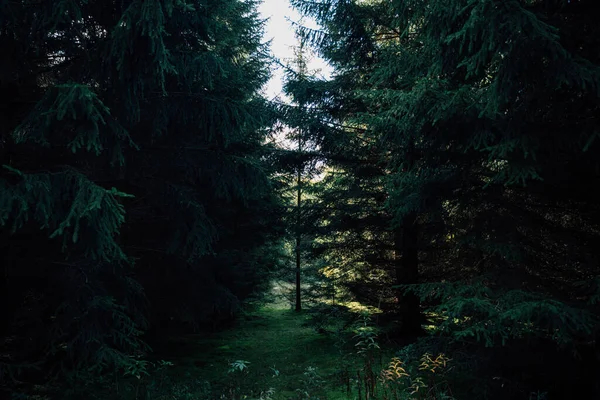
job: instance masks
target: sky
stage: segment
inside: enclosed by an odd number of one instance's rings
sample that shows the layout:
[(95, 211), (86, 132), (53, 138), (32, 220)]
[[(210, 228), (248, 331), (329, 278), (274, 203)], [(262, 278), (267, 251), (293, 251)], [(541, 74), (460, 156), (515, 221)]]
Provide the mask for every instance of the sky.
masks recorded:
[[(286, 64), (293, 58), (293, 48), (298, 42), (295, 36), (294, 28), (290, 20), (296, 22), (300, 22), (301, 18), (300, 14), (290, 6), (288, 0), (264, 0), (259, 9), (263, 18), (268, 18), (265, 28), (265, 41), (272, 40), (271, 45), (271, 50), (272, 54)], [(278, 96), (283, 100), (282, 89), (283, 70), (278, 68), (273, 71), (273, 75), (271, 79), (264, 90), (267, 98), (272, 99)], [(320, 75), (327, 76), (331, 73), (331, 68), (321, 59), (313, 55), (308, 66), (309, 70), (318, 70)], [(308, 19), (304, 19), (301, 24), (312, 28), (318, 27), (315, 22)]]

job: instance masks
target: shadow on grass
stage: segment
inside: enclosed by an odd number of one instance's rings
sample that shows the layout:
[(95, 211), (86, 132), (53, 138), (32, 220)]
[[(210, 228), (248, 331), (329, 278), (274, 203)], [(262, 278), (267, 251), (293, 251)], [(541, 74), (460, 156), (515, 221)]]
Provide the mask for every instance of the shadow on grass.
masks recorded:
[[(174, 363), (165, 372), (164, 380), (172, 386), (184, 384), (189, 391), (205, 391), (186, 397), (171, 396), (163, 398), (178, 399), (241, 398), (254, 399), (264, 398), (277, 399), (289, 399), (308, 398), (306, 392), (318, 393), (321, 399), (346, 399), (341, 382), (335, 382), (345, 364), (359, 362), (343, 356), (352, 350), (352, 345), (348, 343), (349, 335), (324, 335), (305, 325), (309, 317), (307, 313), (272, 307), (265, 307), (241, 319), (236, 328), (213, 334), (186, 335), (168, 338), (152, 357)], [(242, 370), (230, 371), (231, 363), (242, 361)]]

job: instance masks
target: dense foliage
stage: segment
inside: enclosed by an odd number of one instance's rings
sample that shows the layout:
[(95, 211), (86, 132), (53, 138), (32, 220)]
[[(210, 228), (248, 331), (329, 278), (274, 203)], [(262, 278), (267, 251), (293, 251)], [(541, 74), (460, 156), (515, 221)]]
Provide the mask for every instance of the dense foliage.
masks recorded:
[[(242, 339), (223, 344), (207, 334), (192, 337), (225, 360), (208, 362), (216, 371), (228, 366), (227, 381), (213, 390), (198, 378), (188, 390), (219, 398), (241, 399), (246, 388), (263, 399), (276, 397), (274, 390), (257, 386), (267, 367), (278, 377), (277, 363), (287, 370), (296, 398), (328, 397), (325, 382), (315, 367), (302, 365), (308, 357), (338, 371), (329, 376), (345, 389), (339, 398), (504, 399), (599, 397), (600, 202), (594, 189), (600, 182), (600, 6), (589, 0), (290, 0), (300, 12), (320, 23), (321, 31), (297, 26), (301, 45), (287, 70), (285, 92), (292, 102), (271, 104), (260, 95), (271, 68), (255, 0), (74, 0), (0, 1), (0, 74), (0, 396), (119, 395), (123, 376), (136, 400), (161, 392), (189, 399), (193, 393), (162, 387), (174, 376), (159, 378), (171, 363), (149, 357), (150, 347), (169, 349), (178, 334), (214, 329), (232, 322), (249, 300), (264, 299), (266, 290), (283, 282), (297, 311), (312, 305), (314, 331), (308, 330), (301, 312), (292, 317), (281, 309), (246, 317), (240, 326), (253, 327), (253, 353)], [(306, 59), (308, 44), (333, 66), (333, 76), (326, 79), (310, 73)], [(261, 360), (230, 359), (233, 350)], [(394, 358), (384, 353), (397, 346)]]
[[(598, 121), (600, 64), (596, 50), (598, 5), (588, 1), (498, 1), (494, 0), (416, 1), (295, 0), (293, 5), (322, 24), (322, 32), (300, 27), (300, 31), (335, 68), (333, 79), (309, 82), (291, 80), (287, 85), (298, 103), (312, 104), (305, 110), (315, 136), (331, 167), (321, 201), (327, 212), (320, 218), (324, 236), (320, 250), (345, 279), (346, 286), (374, 306), (390, 305), (397, 315), (397, 331), (419, 333), (423, 310), (434, 324), (435, 334), (452, 339), (454, 344), (501, 346), (536, 337), (539, 344), (548, 338), (589, 354), (589, 349), (575, 344), (595, 339), (597, 309), (591, 302), (598, 270), (599, 210), (589, 188), (598, 183)], [(517, 398), (542, 385), (560, 399), (562, 388), (548, 376), (502, 385), (502, 395)], [(490, 390), (494, 382), (471, 386), (475, 390)], [(572, 385), (583, 385), (582, 381), (565, 379)], [(528, 356), (523, 351), (520, 360), (525, 364)], [(400, 290), (395, 293), (389, 290), (392, 284)]]
[(25, 387), (67, 377), (81, 382), (93, 382), (92, 375), (107, 371), (134, 372), (145, 349), (142, 333), (198, 328), (232, 318), (242, 301), (268, 285), (265, 275), (274, 264), (279, 203), (271, 188), (269, 167), (261, 161), (272, 113), (258, 93), (268, 78), (268, 58), (254, 1), (223, 0), (75, 1), (0, 1), (0, 45), (5, 55), (0, 62), (0, 262), (2, 269), (0, 276), (0, 383)]

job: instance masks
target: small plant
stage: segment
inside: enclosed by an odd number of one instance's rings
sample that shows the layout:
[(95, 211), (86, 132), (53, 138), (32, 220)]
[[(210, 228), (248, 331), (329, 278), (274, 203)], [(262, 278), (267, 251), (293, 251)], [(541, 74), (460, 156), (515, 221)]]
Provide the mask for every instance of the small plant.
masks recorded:
[[(152, 362), (144, 360), (134, 359), (123, 368), (122, 378), (125, 378), (125, 388), (134, 392), (135, 399), (142, 397), (146, 392), (156, 390), (162, 390), (163, 383), (166, 378), (166, 370), (174, 364), (164, 360), (160, 360), (156, 362)], [(117, 377), (117, 384), (116, 389), (119, 390), (119, 385), (120, 377)], [(132, 383), (129, 378), (136, 378)]]
[(441, 353), (434, 357), (434, 356), (429, 353), (425, 353), (420, 359), (419, 370), (421, 373), (421, 382), (415, 384), (415, 390), (417, 391), (422, 388), (428, 387), (427, 394), (422, 398), (429, 399), (450, 399), (451, 390), (448, 382), (446, 378), (446, 374), (449, 370), (448, 364), (452, 360), (442, 353)]
[(133, 360), (132, 362), (128, 363), (124, 369), (124, 373), (122, 374), (126, 377), (128, 376), (132, 376), (140, 380), (144, 376), (149, 376), (148, 368), (153, 364), (145, 360)]
[(303, 373), (304, 377), (302, 381), (303, 384), (301, 389), (296, 389), (299, 399), (314, 400), (318, 400), (314, 393), (318, 391), (322, 386), (325, 381), (318, 373), (318, 369), (316, 367), (308, 366)]
[(305, 379), (305, 383), (312, 387), (319, 386), (323, 384), (325, 382), (318, 373), (318, 369), (315, 367), (308, 366), (310, 367), (307, 367), (303, 374), (306, 378)]
[(174, 365), (172, 362), (167, 361), (163, 360), (160, 360), (152, 364), (154, 369), (154, 373), (152, 375), (152, 379), (149, 385), (149, 390), (154, 390), (163, 391), (165, 386), (165, 382), (167, 379), (167, 373), (168, 369)]
[(371, 315), (367, 312), (363, 312), (358, 325), (354, 330), (354, 337), (357, 341), (355, 345), (357, 349), (357, 354), (361, 356), (364, 364), (362, 370), (357, 373), (358, 394), (359, 400), (362, 396), (362, 387), (361, 382), (364, 382), (364, 392), (366, 398), (374, 398), (377, 382), (376, 375), (374, 371), (375, 358), (376, 354), (380, 348), (377, 342), (378, 330), (372, 324)]
[(229, 364), (228, 374), (231, 374), (234, 378), (229, 381), (229, 398), (234, 399), (238, 398), (240, 391), (243, 386), (243, 377), (248, 374), (249, 366), (250, 362), (243, 360), (235, 360)]
[(426, 389), (428, 385), (424, 382), (422, 377), (416, 376), (418, 377), (414, 378), (411, 382), (411, 384), (407, 389), (407, 390), (412, 396), (416, 396), (416, 398), (427, 398), (427, 394), (426, 394), (424, 389)]
[(274, 388), (270, 388), (265, 391), (261, 392), (259, 399), (260, 400), (272, 400), (272, 399), (275, 394), (275, 390)]
[(404, 366), (404, 362), (398, 357), (392, 358), (387, 367), (380, 372), (380, 377), (379, 379), (382, 384), (381, 393), (381, 397), (386, 400), (392, 398), (397, 399), (402, 387), (405, 387), (409, 385), (409, 375)]
[(163, 360), (160, 360), (154, 364), (158, 372), (159, 371), (163, 370), (174, 365), (172, 362), (167, 361)]
[(433, 358), (431, 354), (425, 353), (421, 358), (421, 363), (418, 368), (423, 371), (429, 371), (432, 373), (445, 369), (447, 365), (450, 360), (445, 354), (439, 354), (437, 357)]
[(405, 364), (400, 358), (396, 357), (392, 358), (388, 365), (380, 374), (380, 379), (383, 387), (380, 391), (382, 392), (380, 397), (384, 399), (399, 398), (415, 400), (449, 400), (453, 399), (451, 390), (445, 374), (450, 370), (449, 365), (450, 359), (444, 354), (439, 354), (435, 357), (429, 353), (425, 353), (420, 357), (418, 365), (416, 362), (410, 366)]
[(529, 400), (546, 400), (547, 398), (547, 394), (546, 392), (536, 391), (538, 392), (534, 392), (530, 393)]
[(404, 363), (398, 358), (394, 357), (390, 362), (387, 368), (381, 371), (381, 380), (385, 382), (390, 381), (397, 381), (404, 377), (408, 377), (409, 375), (406, 370), (403, 366)]
[(250, 362), (248, 361), (241, 360), (237, 360), (230, 363), (230, 367), (228, 371), (228, 373), (233, 373), (238, 371), (241, 372), (247, 372)]
[(372, 325), (371, 316), (367, 313), (362, 313), (360, 321), (358, 327), (355, 328), (354, 333), (355, 333), (354, 338), (358, 340), (355, 345), (358, 354), (365, 354), (372, 351), (380, 349), (379, 345), (377, 343), (378, 332), (376, 328)]

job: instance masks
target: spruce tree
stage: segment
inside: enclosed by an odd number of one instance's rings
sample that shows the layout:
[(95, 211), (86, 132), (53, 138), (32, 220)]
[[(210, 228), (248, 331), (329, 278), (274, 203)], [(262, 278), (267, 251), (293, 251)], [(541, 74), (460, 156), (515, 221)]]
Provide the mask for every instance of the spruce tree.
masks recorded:
[(333, 80), (309, 87), (298, 85), (296, 92), (319, 103), (322, 116), (308, 110), (323, 126), (323, 142), (330, 143), (328, 158), (336, 160), (335, 149), (354, 138), (367, 137), (367, 143), (380, 148), (378, 160), (384, 163), (385, 210), (390, 216), (402, 249), (400, 269), (404, 283), (414, 283), (418, 271), (420, 285), (398, 285), (402, 292), (416, 294), (444, 320), (438, 332), (462, 341), (474, 339), (490, 346), (514, 343), (524, 337), (548, 338), (573, 348), (575, 337), (590, 337), (596, 326), (581, 286), (593, 288), (593, 277), (598, 275), (598, 210), (594, 196), (584, 189), (597, 180), (598, 81), (600, 69), (598, 55), (590, 50), (597, 44), (595, 23), (598, 7), (591, 2), (521, 1), (370, 1), (343, 0), (312, 2), (297, 0), (292, 3), (322, 24), (324, 31), (301, 30), (337, 70)]
[(345, 275), (354, 277), (354, 283), (348, 281), (354, 292), (372, 304), (389, 308), (394, 299), (401, 306), (395, 310), (399, 313), (403, 332), (417, 333), (420, 329), (419, 303), (414, 295), (400, 292), (392, 293), (389, 288), (394, 284), (417, 283), (417, 248), (414, 242), (417, 238), (414, 213), (407, 216), (405, 220), (395, 221), (394, 216), (385, 205), (389, 200), (389, 176), (395, 161), (379, 133), (370, 129), (366, 122), (369, 103), (366, 98), (362, 98), (357, 94), (370, 86), (365, 77), (371, 68), (369, 58), (375, 47), (374, 40), (368, 37), (363, 22), (365, 14), (360, 6), (350, 2), (335, 8), (325, 3), (298, 3), (309, 15), (312, 11), (327, 30), (326, 34), (302, 30), (303, 35), (320, 45), (320, 50), (336, 69), (336, 75), (331, 82), (318, 82), (309, 86), (294, 82), (289, 83), (297, 96), (315, 104), (309, 111), (319, 127), (314, 130), (322, 135), (319, 139), (330, 165), (335, 165), (335, 176), (331, 175), (329, 195), (323, 197), (324, 201), (330, 195), (331, 207), (341, 216), (331, 219), (323, 229), (338, 232), (337, 243), (326, 244), (323, 249), (332, 256), (337, 252), (343, 252), (352, 272), (347, 271)]
[(52, 377), (69, 375), (79, 384), (110, 370), (120, 374), (138, 367), (145, 347), (140, 338), (149, 323), (152, 329), (167, 327), (197, 327), (233, 317), (242, 300), (268, 284), (265, 274), (275, 261), (267, 250), (275, 239), (279, 204), (272, 190), (262, 148), (273, 113), (258, 93), (268, 76), (266, 47), (261, 43), (261, 26), (254, 1), (222, 0), (78, 1), (62, 0), (38, 3), (1, 2), (0, 7), (0, 42), (7, 55), (0, 63), (1, 113), (0, 122), (0, 218), (3, 274), (1, 284), (4, 303), (0, 335), (8, 359), (0, 359), (0, 380), (7, 385), (12, 375), (16, 380), (43, 383)]
[[(299, 162), (296, 168), (296, 197), (295, 224), (296, 228), (295, 237), (295, 256), (296, 260), (295, 273), (295, 311), (302, 311), (301, 286), (301, 257), (302, 235), (302, 205), (303, 183), (303, 174), (304, 166), (302, 162)], [(296, 73), (299, 79), (305, 79), (308, 73), (307, 66), (307, 59), (304, 40), (300, 40), (299, 44), (295, 50), (294, 59), (294, 65), (296, 69)], [(305, 139), (303, 135), (302, 127), (299, 127), (294, 136), (296, 136), (295, 140), (297, 144), (296, 151), (300, 157), (305, 149)], [(298, 107), (304, 106), (299, 103)]]
[[(279, 136), (280, 142), (277, 148), (273, 149), (279, 171), (279, 175), (285, 183), (281, 195), (288, 204), (288, 212), (285, 218), (289, 233), (294, 261), (293, 276), (293, 306), (296, 311), (300, 311), (315, 301), (321, 295), (320, 288), (318, 267), (311, 262), (309, 252), (314, 234), (315, 214), (312, 204), (314, 197), (314, 182), (320, 171), (318, 149), (304, 118), (304, 104), (295, 103), (292, 98), (277, 102), (279, 121), (281, 129)], [(293, 47), (293, 58), (286, 60), (285, 71), (288, 78), (307, 82), (315, 79), (317, 72), (308, 68), (312, 55), (303, 40), (299, 40), (297, 45)], [(289, 279), (282, 277), (284, 281)]]

